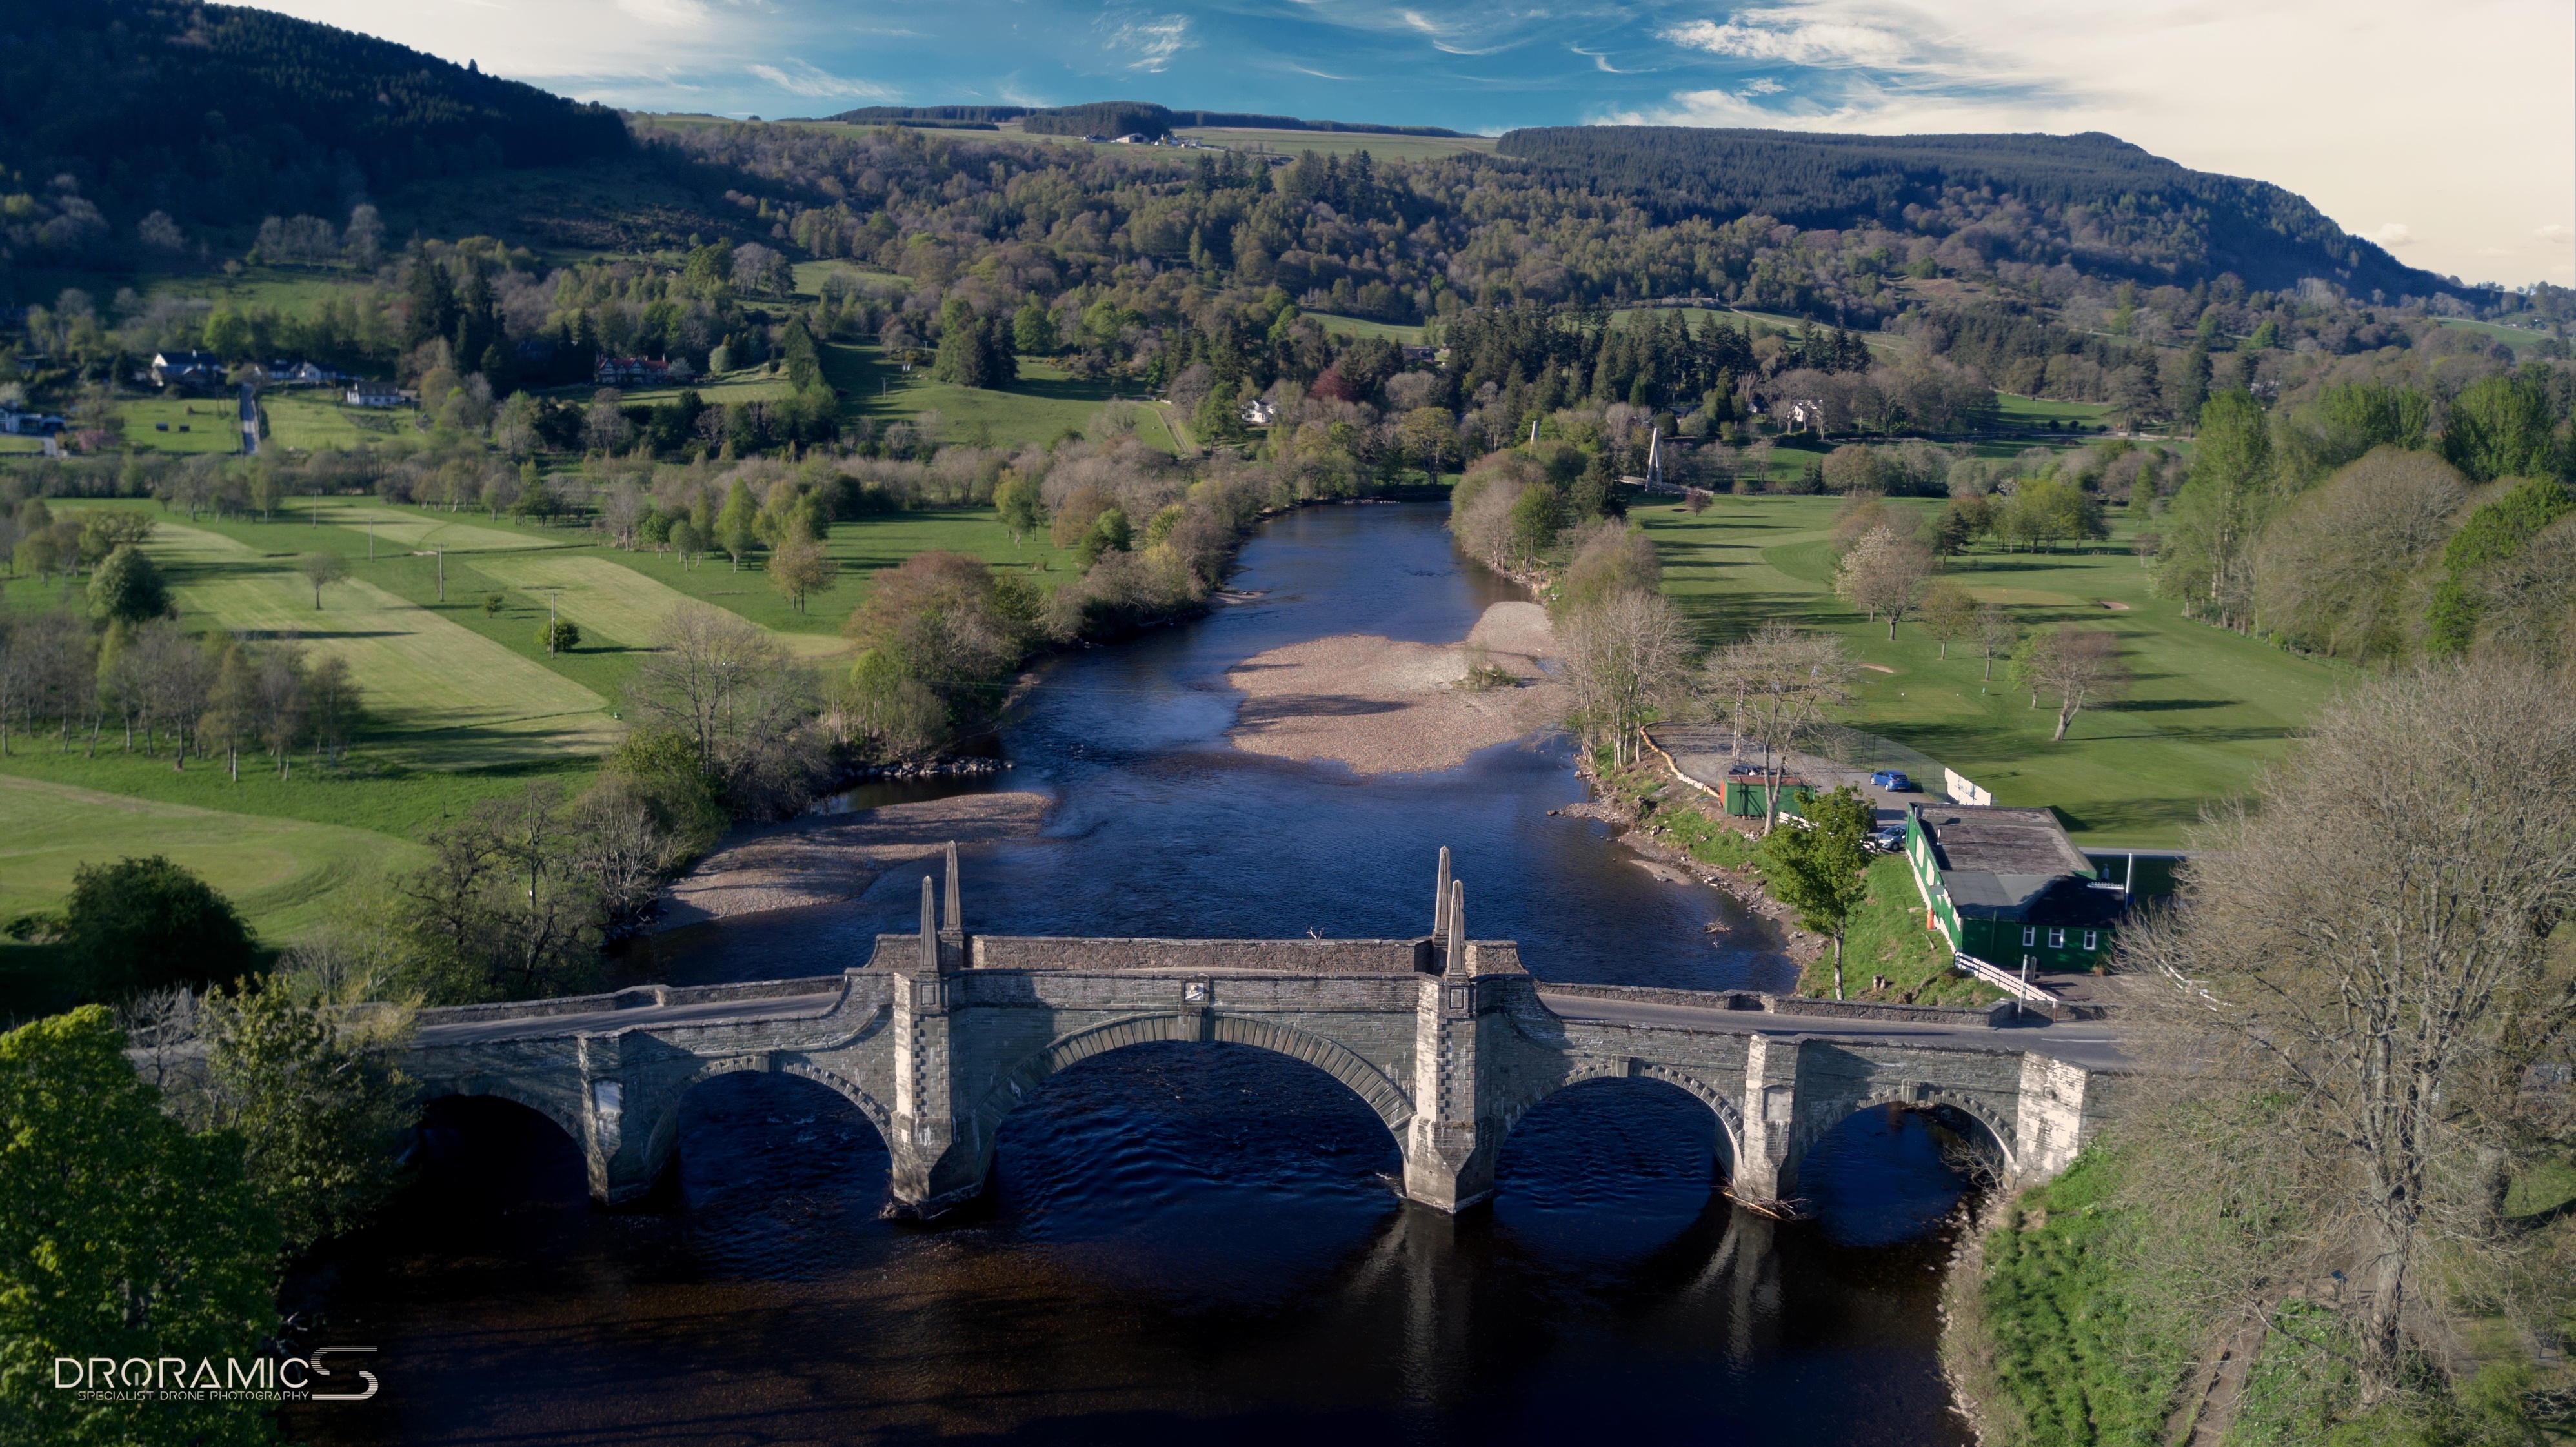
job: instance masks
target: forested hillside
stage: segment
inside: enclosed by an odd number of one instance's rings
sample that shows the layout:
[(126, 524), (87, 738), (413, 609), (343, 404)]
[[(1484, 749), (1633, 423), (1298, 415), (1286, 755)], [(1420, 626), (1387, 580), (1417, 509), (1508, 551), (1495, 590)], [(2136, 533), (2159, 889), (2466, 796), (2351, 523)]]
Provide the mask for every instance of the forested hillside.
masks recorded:
[(1893, 137), (1693, 128), (1592, 126), (1531, 129), (1507, 133), (1498, 146), (1504, 155), (1525, 159), (1547, 183), (1625, 201), (1667, 225), (1695, 216), (1722, 220), (1755, 213), (1808, 229), (1877, 228), (1937, 238), (1945, 250), (2046, 265), (2068, 262), (2088, 273), (2184, 285), (2232, 272), (2257, 288), (2295, 287), (2304, 276), (2329, 279), (2355, 295), (2426, 296), (2459, 287), (2427, 272), (2403, 266), (2376, 244), (2350, 236), (2299, 196), (2267, 183), (2192, 171), (2109, 135), (1946, 135)]
[(628, 139), (617, 113), (454, 65), (400, 45), (263, 11), (178, 0), (87, 0), (73, 5), (12, 7), (7, 46), (0, 48), (0, 173), (6, 180), (4, 248), (23, 264), (88, 265), (187, 250), (190, 227), (255, 222), (268, 213), (344, 212), (356, 200), (411, 179), (573, 161), (623, 151)]

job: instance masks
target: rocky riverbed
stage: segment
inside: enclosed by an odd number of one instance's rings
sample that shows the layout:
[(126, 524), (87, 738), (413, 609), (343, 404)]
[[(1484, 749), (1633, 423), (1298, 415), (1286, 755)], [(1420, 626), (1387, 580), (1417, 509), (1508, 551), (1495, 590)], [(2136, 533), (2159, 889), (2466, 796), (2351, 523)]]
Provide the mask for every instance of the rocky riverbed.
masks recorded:
[[(1542, 667), (1554, 647), (1546, 611), (1534, 603), (1506, 601), (1489, 605), (1464, 641), (1448, 645), (1402, 642), (1371, 635), (1342, 635), (1289, 645), (1255, 655), (1226, 672), (1226, 682), (1247, 695), (1228, 738), (1243, 751), (1294, 760), (1337, 760), (1361, 775), (1436, 771), (1455, 767), (1479, 750), (1556, 725), (1570, 706), (1569, 692)], [(1514, 682), (1478, 689), (1465, 684), (1474, 661), (1511, 674)]]
[(1038, 831), (1046, 805), (1045, 796), (1024, 792), (993, 792), (895, 804), (842, 815), (810, 815), (775, 825), (738, 830), (664, 893), (655, 929), (666, 930), (735, 916), (854, 899), (889, 868), (939, 853), (949, 841), (971, 844), (1032, 835)]

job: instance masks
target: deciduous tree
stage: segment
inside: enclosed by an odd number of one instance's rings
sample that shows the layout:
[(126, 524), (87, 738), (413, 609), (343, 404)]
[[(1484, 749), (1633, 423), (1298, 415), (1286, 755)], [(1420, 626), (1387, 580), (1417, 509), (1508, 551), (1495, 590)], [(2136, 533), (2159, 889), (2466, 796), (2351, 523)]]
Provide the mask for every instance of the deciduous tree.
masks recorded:
[[(2167, 985), (2154, 1054), (2190, 1064), (2171, 1075), (2158, 1143), (2177, 1147), (2146, 1188), (2161, 1274), (2196, 1287), (2212, 1307), (2269, 1314), (2291, 1292), (2339, 1328), (2324, 1344), (2354, 1367), (2364, 1407), (2403, 1391), (2413, 1352), (2438, 1359), (2451, 1340), (2426, 1305), (2521, 1313), (2533, 1300), (2509, 1284), (2529, 1263), (2534, 1224), (2504, 1217), (2505, 1186), (2515, 1171), (2565, 1147), (2531, 1131), (2548, 1107), (2539, 1062), (2564, 1072), (2576, 998), (2563, 924), (2576, 901), (2576, 702), (2563, 679), (2506, 661), (2445, 662), (2356, 687), (2317, 710), (2306, 736), (2259, 783), (2260, 806), (2232, 805), (2193, 840), (2179, 908), (2122, 937), (2126, 963)], [(2225, 1179), (2259, 1183), (2259, 1201), (2210, 1186)], [(2348, 1275), (2346, 1290), (2318, 1291), (2330, 1270)]]
[(1608, 746), (1614, 767), (1632, 761), (1638, 753), (1638, 735), (1646, 723), (1681, 700), (1694, 651), (1688, 627), (1661, 594), (1637, 588), (1620, 588), (1566, 611), (1559, 628), (1568, 681), (1574, 695), (1576, 720), (1587, 751)]
[(838, 565), (820, 542), (798, 535), (782, 543), (773, 551), (766, 565), (766, 570), (774, 587), (788, 597), (800, 614), (806, 611), (808, 598), (812, 593), (830, 591), (837, 576)]
[(1940, 581), (1932, 584), (1925, 592), (1918, 610), (1918, 622), (1926, 635), (1939, 641), (1939, 659), (1946, 660), (1946, 649), (1950, 642), (1972, 634), (1976, 626), (1977, 604), (1965, 590), (1950, 582)]
[(0, 1436), (13, 1441), (218, 1447), (274, 1440), (264, 1403), (211, 1401), (181, 1410), (143, 1394), (56, 1390), (52, 1378), (55, 1357), (226, 1359), (246, 1355), (277, 1328), (273, 1294), (282, 1237), (278, 1221), (245, 1176), (242, 1139), (231, 1133), (193, 1134), (163, 1109), (159, 1092), (138, 1079), (121, 1033), (106, 1008), (92, 1005), (0, 1034)]
[(346, 560), (338, 553), (319, 552), (304, 554), (298, 561), (297, 571), (313, 587), (316, 610), (322, 609), (322, 591), (326, 586), (346, 581), (350, 575)]
[(1803, 631), (1777, 619), (1764, 623), (1751, 637), (1717, 650), (1706, 666), (1708, 696), (1724, 712), (1738, 738), (1760, 746), (1766, 799), (1766, 834), (1774, 823), (1782, 757), (1797, 748), (1826, 723), (1831, 710), (1847, 703), (1858, 667), (1835, 637)]
[(1835, 999), (1844, 999), (1843, 948), (1851, 916), (1866, 901), (1869, 856), (1865, 841), (1876, 820), (1872, 806), (1848, 785), (1810, 799), (1804, 809), (1805, 826), (1772, 830), (1763, 840), (1757, 861), (1772, 895), (1798, 912), (1800, 925), (1832, 941)]

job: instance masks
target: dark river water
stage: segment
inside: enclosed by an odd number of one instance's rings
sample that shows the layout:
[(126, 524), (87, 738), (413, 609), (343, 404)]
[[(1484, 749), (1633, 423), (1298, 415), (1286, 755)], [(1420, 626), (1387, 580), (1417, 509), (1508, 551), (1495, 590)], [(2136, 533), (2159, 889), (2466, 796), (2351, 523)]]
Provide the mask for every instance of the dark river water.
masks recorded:
[[(535, 1114), (490, 1098), (433, 1105), (419, 1181), (369, 1230), (339, 1245), (296, 1285), (316, 1342), (375, 1345), (376, 1399), (290, 1408), (289, 1432), (322, 1443), (1289, 1442), (1520, 1443), (1610, 1440), (1823, 1444), (1963, 1444), (1937, 1368), (1935, 1303), (1961, 1183), (1920, 1117), (1874, 1109), (1832, 1133), (1800, 1172), (1818, 1219), (1783, 1225), (1731, 1210), (1714, 1188), (1709, 1112), (1677, 1089), (1642, 1080), (1599, 1080), (1559, 1094), (1526, 1116), (1505, 1145), (1494, 1202), (1454, 1219), (1395, 1198), (1396, 1145), (1368, 1108), (1327, 1076), (1289, 1058), (1222, 1044), (1154, 1044), (1112, 1051), (1058, 1074), (1003, 1126), (990, 1195), (960, 1218), (927, 1227), (883, 1220), (888, 1154), (864, 1116), (825, 1089), (786, 1075), (725, 1075), (689, 1096), (673, 1179), (640, 1208), (592, 1208), (573, 1144)], [(1003, 786), (1051, 796), (1042, 837), (964, 853), (969, 928), (1023, 934), (1370, 937), (1425, 933), (1437, 847), (1452, 847), (1475, 936), (1513, 938), (1542, 978), (1694, 987), (1777, 986), (1791, 977), (1772, 937), (1714, 890), (1659, 882), (1597, 822), (1548, 814), (1585, 796), (1564, 742), (1498, 746), (1440, 775), (1374, 779), (1232, 751), (1227, 666), (1282, 644), (1352, 632), (1446, 644), (1516, 588), (1453, 555), (1433, 507), (1373, 506), (1303, 510), (1270, 523), (1247, 547), (1233, 585), (1265, 596), (1129, 643), (1055, 659), (1004, 740)], [(912, 928), (919, 872), (894, 871), (862, 900), (705, 928), (664, 943), (655, 970), (678, 984), (833, 972), (864, 962), (876, 931)]]

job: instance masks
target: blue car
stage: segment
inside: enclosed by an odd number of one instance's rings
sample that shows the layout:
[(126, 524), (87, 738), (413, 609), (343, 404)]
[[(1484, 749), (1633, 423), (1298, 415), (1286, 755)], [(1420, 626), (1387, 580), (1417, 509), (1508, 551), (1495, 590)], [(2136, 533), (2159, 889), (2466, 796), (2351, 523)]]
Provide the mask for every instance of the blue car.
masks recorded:
[(1870, 776), (1870, 781), (1873, 786), (1892, 792), (1914, 792), (1914, 786), (1907, 774), (1901, 771), (1887, 770), (1874, 773)]

